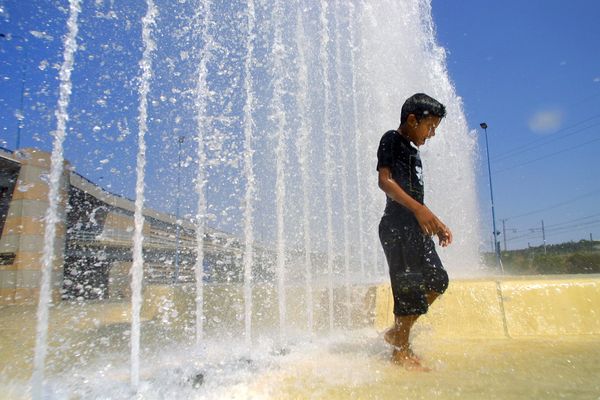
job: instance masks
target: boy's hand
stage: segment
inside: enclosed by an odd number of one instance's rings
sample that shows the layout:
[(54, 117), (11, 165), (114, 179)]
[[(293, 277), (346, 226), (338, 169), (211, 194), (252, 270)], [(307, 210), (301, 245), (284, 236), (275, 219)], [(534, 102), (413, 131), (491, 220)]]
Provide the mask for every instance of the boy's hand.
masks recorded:
[(418, 208), (414, 214), (417, 219), (424, 234), (429, 235), (427, 236), (438, 235), (439, 243), (443, 248), (451, 244), (453, 236), (449, 228), (438, 219), (424, 204), (423, 206)]
[(431, 236), (439, 232), (442, 225), (441, 221), (425, 206), (423, 205), (417, 209), (414, 214), (424, 234)]
[(452, 239), (453, 237), (451, 232), (449, 228), (446, 226), (442, 224), (442, 229), (440, 229), (437, 233), (437, 234), (439, 241), (439, 245), (443, 247), (445, 247), (452, 243)]

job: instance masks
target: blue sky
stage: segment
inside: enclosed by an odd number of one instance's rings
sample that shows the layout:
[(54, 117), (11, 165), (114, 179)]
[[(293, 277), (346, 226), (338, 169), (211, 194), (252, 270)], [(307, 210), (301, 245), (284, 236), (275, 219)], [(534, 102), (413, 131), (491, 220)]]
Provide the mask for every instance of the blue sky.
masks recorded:
[[(433, 17), (439, 44), (447, 50), (448, 71), (463, 102), (468, 123), (480, 138), (480, 158), (478, 172), (480, 202), (485, 244), (491, 242), (491, 213), (485, 146), (479, 123), (485, 121), (488, 125), (497, 225), (500, 230), (505, 219), (507, 246), (512, 249), (542, 244), (542, 219), (548, 243), (594, 238), (600, 240), (600, 160), (600, 54), (597, 50), (600, 39), (600, 2), (591, 0), (570, 2), (551, 0), (489, 2), (432, 0)], [(76, 55), (75, 89), (71, 101), (69, 131), (65, 146), (67, 159), (76, 160), (76, 167), (91, 179), (118, 194), (131, 196), (135, 172), (136, 106), (127, 106), (136, 95), (140, 47), (130, 44), (140, 36), (139, 21), (145, 10), (143, 2), (119, 2), (104, 0), (86, 3), (80, 18), (82, 47)], [(61, 36), (65, 33), (66, 1), (21, 2), (14, 0), (0, 0), (0, 33), (12, 33), (14, 38), (0, 41), (0, 69), (2, 92), (0, 99), (0, 137), (3, 146), (14, 148), (22, 60), (27, 59), (25, 100), (26, 124), (22, 132), (22, 145), (50, 148), (47, 126), (55, 127), (53, 110), (56, 105), (57, 67), (61, 61)], [(154, 81), (150, 114), (161, 116), (150, 121), (152, 131), (162, 133), (149, 143), (150, 161), (148, 179), (175, 182), (174, 165), (152, 165), (152, 161), (172, 157), (177, 141), (172, 139), (194, 126), (194, 122), (176, 110), (191, 106), (185, 92), (190, 76), (174, 74), (173, 60), (193, 64), (195, 52), (189, 42), (177, 40), (176, 30), (190, 20), (184, 11), (163, 10), (163, 15), (178, 15), (156, 36), (163, 46), (155, 64), (166, 73)], [(161, 200), (165, 194), (149, 190), (147, 197)], [(119, 117), (115, 118), (107, 104), (119, 108)], [(222, 198), (237, 198), (239, 193), (222, 193)], [(181, 131), (169, 130), (175, 120)], [(225, 212), (230, 205), (226, 204), (214, 214)], [(185, 166), (189, 157), (191, 153), (183, 155)]]
[[(449, 74), (463, 100), (468, 124), (480, 134), (479, 195), (485, 231), (489, 238), (487, 248), (491, 247), (491, 207), (484, 138), (478, 123), (487, 122), (497, 225), (502, 230), (502, 219), (505, 219), (507, 246), (512, 249), (542, 244), (542, 219), (544, 223), (547, 243), (586, 239), (600, 240), (600, 51), (600, 2), (592, 0), (568, 2), (559, 0), (507, 1), (498, 2), (471, 0), (458, 1), (432, 0), (432, 7), (438, 42), (446, 49)], [(504, 240), (501, 235), (499, 239), (504, 249)]]

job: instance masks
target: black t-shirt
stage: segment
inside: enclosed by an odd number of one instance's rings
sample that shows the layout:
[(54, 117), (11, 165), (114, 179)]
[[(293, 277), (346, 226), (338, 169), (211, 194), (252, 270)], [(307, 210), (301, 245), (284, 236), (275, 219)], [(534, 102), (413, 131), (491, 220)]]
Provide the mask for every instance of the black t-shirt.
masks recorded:
[[(395, 130), (392, 130), (385, 133), (381, 138), (377, 154), (378, 159), (377, 170), (383, 167), (389, 167), (391, 171), (392, 177), (396, 183), (414, 199), (422, 204), (424, 200), (424, 187), (422, 177), (422, 165), (418, 149), (413, 146), (408, 139)], [(405, 207), (393, 200), (388, 195), (387, 198), (384, 217), (390, 217), (400, 223), (407, 218), (414, 222), (415, 219), (414, 214)]]

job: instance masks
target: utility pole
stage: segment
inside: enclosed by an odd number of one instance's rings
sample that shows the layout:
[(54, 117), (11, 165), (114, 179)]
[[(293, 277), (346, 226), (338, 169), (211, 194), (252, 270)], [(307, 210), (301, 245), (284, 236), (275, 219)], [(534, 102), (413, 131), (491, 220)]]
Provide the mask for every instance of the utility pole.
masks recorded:
[(491, 209), (492, 213), (493, 232), (494, 252), (495, 252), (497, 265), (502, 272), (504, 272), (501, 260), (500, 249), (497, 238), (498, 232), (496, 228), (495, 213), (493, 191), (491, 169), (488, 141), (487, 130), (488, 124), (482, 121), (479, 126), (485, 131), (486, 151), (488, 168), (488, 172), (490, 184)]
[(545, 231), (544, 225), (544, 221), (543, 220), (541, 221), (542, 225), (543, 242), (544, 250), (544, 254), (547, 254), (546, 242)]
[(504, 251), (507, 251), (507, 240), (506, 235), (505, 222), (508, 220), (506, 219), (502, 219), (503, 233)]

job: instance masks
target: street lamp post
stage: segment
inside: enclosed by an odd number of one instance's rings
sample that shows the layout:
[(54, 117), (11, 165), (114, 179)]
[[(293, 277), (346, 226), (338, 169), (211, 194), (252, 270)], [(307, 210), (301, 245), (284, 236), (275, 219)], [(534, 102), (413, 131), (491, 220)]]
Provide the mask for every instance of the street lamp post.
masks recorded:
[(489, 180), (490, 185), (491, 207), (492, 212), (493, 232), (493, 240), (494, 250), (496, 257), (497, 266), (499, 267), (502, 272), (504, 272), (501, 260), (498, 242), (497, 238), (498, 232), (496, 227), (495, 214), (492, 179), (489, 150), (487, 131), (488, 123), (483, 122), (479, 125), (484, 131), (485, 135), (486, 149), (487, 160)]
[[(15, 150), (18, 150), (20, 147), (21, 131), (23, 126), (24, 114), (24, 103), (25, 81), (26, 60), (22, 60), (21, 71), (20, 99), (19, 108), (19, 112), (17, 116), (17, 132), (16, 137)], [(0, 33), (0, 39), (10, 40), (13, 38), (20, 39), (24, 44), (27, 40), (22, 36), (3, 33)], [(23, 50), (26, 54), (26, 49), (24, 45)]]
[(175, 268), (174, 283), (177, 283), (179, 278), (179, 269), (180, 271), (179, 262), (180, 233), (180, 223), (179, 219), (180, 209), (180, 185), (181, 163), (181, 148), (185, 137), (180, 135), (178, 138), (178, 160), (177, 181), (176, 204), (176, 240), (175, 263)]

